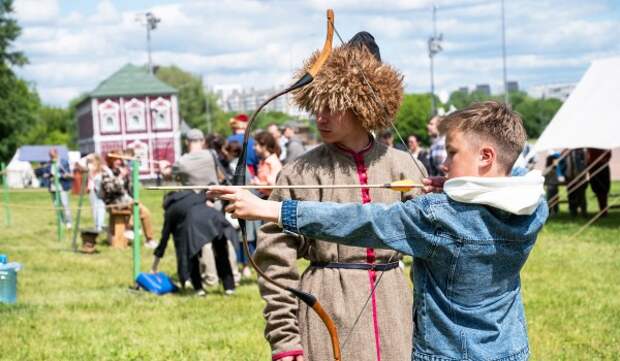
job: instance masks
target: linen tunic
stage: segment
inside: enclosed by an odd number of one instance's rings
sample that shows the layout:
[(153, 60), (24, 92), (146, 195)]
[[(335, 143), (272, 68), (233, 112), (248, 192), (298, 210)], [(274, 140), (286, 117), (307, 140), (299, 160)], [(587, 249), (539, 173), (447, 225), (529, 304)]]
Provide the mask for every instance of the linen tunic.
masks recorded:
[[(384, 272), (372, 270), (308, 267), (300, 276), (296, 262), (298, 258), (305, 258), (313, 262), (366, 263), (382, 263), (398, 261), (403, 257), (393, 251), (345, 246), (314, 239), (307, 239), (287, 233), (274, 223), (267, 223), (260, 229), (255, 259), (266, 274), (282, 283), (314, 294), (336, 324), (341, 343), (350, 337), (342, 351), (342, 361), (387, 360), (391, 361), (410, 360), (412, 349), (412, 305), (411, 290), (403, 270), (399, 267)], [(309, 184), (325, 185), (332, 184), (375, 184), (407, 179), (418, 182), (426, 175), (419, 173), (423, 166), (417, 168), (409, 154), (371, 140), (369, 146), (358, 154), (334, 145), (323, 144), (307, 152), (283, 168), (277, 183), (284, 185)], [(264, 314), (266, 321), (265, 335), (271, 346), (273, 359), (303, 354), (304, 360), (319, 361), (333, 360), (330, 338), (325, 327), (314, 311), (287, 292), (259, 279), (260, 292), (266, 303)], [(390, 203), (402, 201), (414, 196), (416, 192), (402, 193), (386, 189), (363, 189), (334, 189), (274, 190), (269, 199), (276, 200), (290, 199), (340, 202), (375, 202)], [(364, 306), (379, 276), (383, 278), (366, 306)], [(360, 319), (352, 331), (355, 319), (361, 314)]]

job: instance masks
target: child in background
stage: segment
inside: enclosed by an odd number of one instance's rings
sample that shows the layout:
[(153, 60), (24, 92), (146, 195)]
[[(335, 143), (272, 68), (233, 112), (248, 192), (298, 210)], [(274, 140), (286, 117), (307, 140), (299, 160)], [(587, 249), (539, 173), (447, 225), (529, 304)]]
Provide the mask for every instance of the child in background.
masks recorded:
[[(280, 148), (276, 140), (270, 133), (265, 131), (258, 133), (255, 137), (254, 149), (260, 160), (257, 171), (257, 176), (252, 179), (252, 184), (259, 185), (275, 185), (277, 177), (282, 169), (282, 164), (279, 159), (280, 152)], [(271, 190), (265, 189), (260, 191), (267, 197), (271, 194)]]
[(529, 356), (527, 329), (521, 294), (520, 272), (548, 215), (547, 205), (544, 200), (543, 179), (537, 170), (524, 176), (511, 177), (510, 171), (526, 139), (526, 134), (520, 117), (504, 104), (489, 101), (476, 104), (451, 114), (442, 121), (440, 132), (446, 135), (447, 158), (441, 167), (446, 174), (446, 179), (435, 177), (424, 181), (425, 191), (434, 193), (390, 205), (370, 203), (364, 205), (292, 201), (277, 202), (258, 199), (245, 190), (229, 187), (215, 187), (211, 193), (231, 202), (227, 208), (235, 217), (278, 222), (285, 231), (352, 246), (389, 248), (414, 256), (414, 347), (411, 360), (526, 360)]

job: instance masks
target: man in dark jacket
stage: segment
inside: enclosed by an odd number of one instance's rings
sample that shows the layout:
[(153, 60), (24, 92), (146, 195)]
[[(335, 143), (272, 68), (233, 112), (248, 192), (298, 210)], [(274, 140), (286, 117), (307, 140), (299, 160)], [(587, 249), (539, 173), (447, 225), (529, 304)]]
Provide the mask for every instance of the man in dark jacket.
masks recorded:
[[(164, 199), (164, 224), (159, 245), (154, 252), (154, 259), (151, 271), (157, 272), (159, 261), (163, 257), (171, 234), (174, 240), (177, 262), (177, 273), (182, 286), (186, 286), (189, 281), (196, 291), (197, 295), (202, 296), (206, 295), (202, 283), (200, 260), (204, 246), (212, 242), (218, 254), (227, 252), (226, 244), (227, 240), (237, 236), (233, 227), (228, 223), (220, 212), (205, 205), (206, 199), (203, 193), (197, 193), (193, 191), (170, 192)], [(225, 291), (234, 290), (235, 286), (231, 268), (226, 253), (221, 257), (216, 257), (216, 266), (220, 277), (224, 284)]]
[[(68, 159), (59, 159), (58, 152), (55, 147), (49, 150), (50, 161), (42, 169), (42, 178), (49, 180), (49, 186), (48, 188), (55, 206), (58, 207), (62, 206), (63, 212), (61, 213), (62, 221), (65, 225), (67, 229), (71, 229), (72, 225), (72, 218), (70, 209), (68, 192), (71, 188), (72, 184), (72, 175), (69, 164)], [(58, 175), (58, 181), (57, 183), (54, 176)], [(58, 198), (60, 204), (56, 204)]]

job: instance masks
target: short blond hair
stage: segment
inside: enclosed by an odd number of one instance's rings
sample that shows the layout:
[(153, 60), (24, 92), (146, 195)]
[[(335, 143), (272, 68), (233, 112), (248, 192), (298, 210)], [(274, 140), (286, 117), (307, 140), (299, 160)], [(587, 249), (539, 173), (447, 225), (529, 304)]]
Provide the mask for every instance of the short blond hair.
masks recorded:
[(456, 130), (469, 134), (473, 134), (493, 143), (497, 148), (497, 155), (498, 163), (509, 172), (522, 150), (527, 139), (527, 135), (520, 115), (512, 110), (510, 106), (504, 103), (493, 101), (485, 101), (472, 104), (468, 107), (450, 114), (443, 119), (439, 125), (439, 131), (441, 135)]

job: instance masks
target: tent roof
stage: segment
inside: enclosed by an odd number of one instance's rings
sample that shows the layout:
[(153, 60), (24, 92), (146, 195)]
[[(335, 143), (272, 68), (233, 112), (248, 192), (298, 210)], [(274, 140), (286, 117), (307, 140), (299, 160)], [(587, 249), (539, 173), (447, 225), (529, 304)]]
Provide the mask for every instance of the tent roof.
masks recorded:
[(610, 149), (620, 147), (620, 114), (615, 110), (620, 101), (620, 57), (609, 58), (597, 60), (593, 62), (566, 101), (543, 132), (535, 146), (536, 151), (542, 151), (552, 149), (577, 148), (588, 147)]
[(64, 159), (69, 160), (68, 149), (63, 145), (29, 145), (20, 147), (18, 151), (19, 153), (19, 161), (36, 162), (45, 162), (50, 160), (49, 153), (50, 148), (56, 148), (58, 152), (60, 159)]
[(95, 97), (145, 95), (165, 95), (177, 93), (176, 89), (160, 80), (153, 75), (149, 73), (145, 67), (136, 66), (132, 64), (127, 64), (109, 77), (101, 82), (89, 95)]

